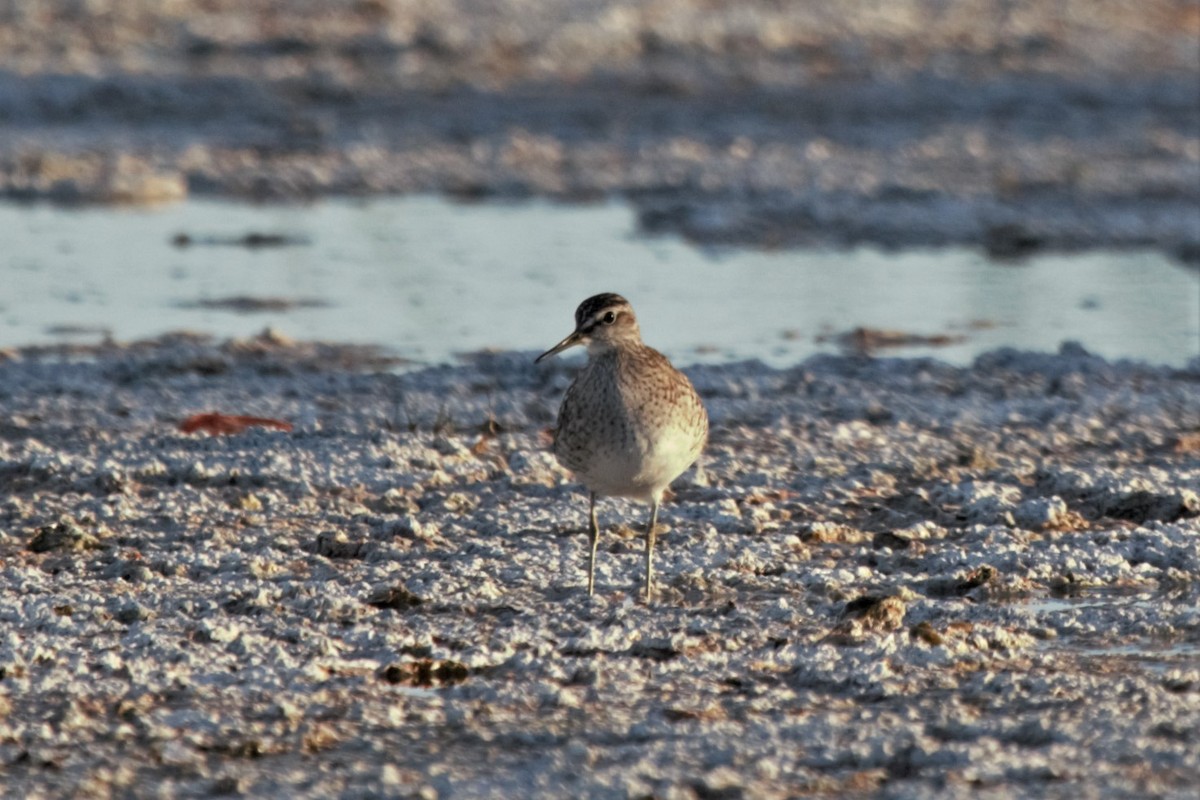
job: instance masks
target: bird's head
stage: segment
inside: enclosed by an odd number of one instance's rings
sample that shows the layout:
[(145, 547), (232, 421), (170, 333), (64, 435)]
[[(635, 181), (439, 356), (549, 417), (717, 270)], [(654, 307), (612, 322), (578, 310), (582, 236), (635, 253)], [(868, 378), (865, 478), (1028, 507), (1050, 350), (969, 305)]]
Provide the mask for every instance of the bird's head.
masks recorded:
[(641, 342), (640, 331), (636, 317), (630, 304), (624, 297), (614, 293), (603, 293), (592, 296), (580, 304), (575, 313), (575, 330), (556, 345), (539, 356), (535, 363), (576, 345), (585, 345), (590, 355), (597, 355), (624, 344)]

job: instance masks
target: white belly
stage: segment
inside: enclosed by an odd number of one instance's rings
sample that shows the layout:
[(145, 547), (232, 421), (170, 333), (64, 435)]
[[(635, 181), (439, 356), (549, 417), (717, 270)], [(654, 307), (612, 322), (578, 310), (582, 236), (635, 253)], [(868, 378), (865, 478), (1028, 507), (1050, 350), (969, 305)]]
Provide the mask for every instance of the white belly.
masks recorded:
[(703, 444), (693, 433), (674, 428), (659, 431), (652, 439), (642, 436), (631, 436), (624, 442), (592, 451), (587, 459), (572, 459), (573, 463), (565, 463), (590, 490), (606, 496), (624, 496), (648, 501), (657, 496), (695, 461)]

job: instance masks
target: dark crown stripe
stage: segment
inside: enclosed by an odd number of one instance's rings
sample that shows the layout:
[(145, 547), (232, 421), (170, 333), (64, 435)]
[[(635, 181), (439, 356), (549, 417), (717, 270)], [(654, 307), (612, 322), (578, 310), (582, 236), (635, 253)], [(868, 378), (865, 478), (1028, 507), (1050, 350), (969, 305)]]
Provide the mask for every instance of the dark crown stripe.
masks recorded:
[(575, 317), (577, 328), (593, 317), (600, 311), (606, 308), (617, 305), (629, 306), (628, 301), (619, 294), (611, 293), (601, 293), (593, 296), (583, 301), (576, 310)]

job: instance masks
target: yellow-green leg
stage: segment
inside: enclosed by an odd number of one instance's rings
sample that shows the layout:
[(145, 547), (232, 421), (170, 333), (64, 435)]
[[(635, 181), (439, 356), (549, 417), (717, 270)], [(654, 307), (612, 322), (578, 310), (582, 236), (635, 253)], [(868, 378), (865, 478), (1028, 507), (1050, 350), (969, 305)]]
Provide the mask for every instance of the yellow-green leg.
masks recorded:
[(599, 536), (599, 530), (596, 512), (596, 494), (591, 491), (590, 498), (589, 556), (588, 573), (588, 595), (593, 597), (594, 591), (594, 578), (595, 566)]
[(653, 590), (653, 551), (656, 535), (656, 522), (660, 502), (658, 497), (653, 497), (652, 502), (651, 513), (647, 531), (645, 558), (646, 573), (645, 578), (645, 601), (648, 605), (651, 601)]

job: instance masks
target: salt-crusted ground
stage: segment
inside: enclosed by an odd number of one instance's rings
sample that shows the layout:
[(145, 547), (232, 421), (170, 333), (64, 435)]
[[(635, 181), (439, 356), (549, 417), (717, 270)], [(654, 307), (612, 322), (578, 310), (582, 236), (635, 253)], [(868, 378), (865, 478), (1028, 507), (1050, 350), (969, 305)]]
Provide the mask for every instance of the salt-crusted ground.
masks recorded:
[[(703, 469), (680, 478), (662, 516), (657, 603), (638, 603), (643, 507), (606, 500), (597, 597), (584, 594), (584, 497), (548, 455), (544, 433), (576, 363), (531, 364), (530, 354), (479, 355), (459, 366), (390, 373), (372, 351), (265, 338), (221, 344), (185, 337), (70, 354), (12, 350), (0, 356), (0, 773), (7, 796), (171, 796), (672, 797), (915, 796), (1190, 797), (1200, 779), (1200, 360), (1183, 370), (1103, 361), (1069, 345), (1057, 356), (994, 351), (964, 370), (929, 361), (819, 357), (782, 372), (751, 363), (690, 369), (714, 422)], [(293, 433), (256, 429), (230, 436), (183, 435), (179, 420), (203, 410), (262, 415), (293, 421)]]

